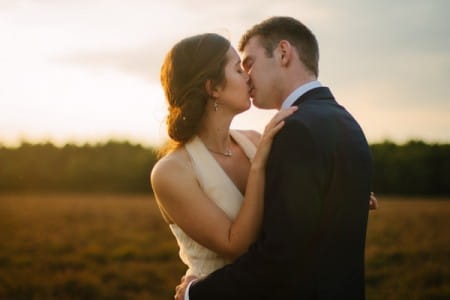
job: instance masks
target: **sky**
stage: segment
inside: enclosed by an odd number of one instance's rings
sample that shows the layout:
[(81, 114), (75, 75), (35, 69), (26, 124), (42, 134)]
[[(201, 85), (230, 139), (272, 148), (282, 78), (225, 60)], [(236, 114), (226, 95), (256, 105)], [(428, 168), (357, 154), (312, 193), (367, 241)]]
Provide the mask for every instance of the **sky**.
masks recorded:
[[(348, 109), (361, 125), (369, 141), (373, 143), (389, 139), (400, 143), (413, 139), (420, 139), (430, 142), (450, 142), (450, 23), (448, 16), (450, 0), (400, 0), (396, 1), (326, 0), (289, 1), (285, 0), (229, 0), (220, 2), (200, 0), (183, 1), (179, 0), (153, 1), (147, 0), (0, 0), (0, 144), (15, 146), (22, 141), (37, 142), (51, 141), (59, 145), (69, 143), (101, 142), (109, 139), (126, 140), (147, 145), (160, 145), (167, 139), (165, 123), (166, 105), (159, 81), (159, 70), (165, 55), (176, 42), (187, 36), (208, 32), (220, 33), (229, 39), (236, 46), (241, 35), (254, 24), (274, 15), (292, 16), (305, 23), (316, 35), (320, 50), (320, 80), (323, 85), (330, 87), (338, 102)], [(232, 124), (233, 128), (262, 130), (275, 111), (264, 111), (254, 108), (236, 117)]]

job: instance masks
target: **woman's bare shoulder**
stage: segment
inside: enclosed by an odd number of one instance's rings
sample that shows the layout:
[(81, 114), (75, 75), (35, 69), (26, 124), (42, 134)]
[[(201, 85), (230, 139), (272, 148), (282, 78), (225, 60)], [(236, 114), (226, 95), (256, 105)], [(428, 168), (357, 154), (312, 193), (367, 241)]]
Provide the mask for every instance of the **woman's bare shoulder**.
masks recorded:
[(172, 182), (172, 178), (177, 174), (177, 177), (192, 176), (192, 170), (190, 160), (188, 154), (184, 148), (180, 148), (173, 151), (161, 158), (154, 166), (151, 173), (151, 183), (153, 188), (157, 187), (158, 185), (165, 184)]
[(239, 132), (242, 134), (243, 134), (256, 146), (257, 146), (261, 138), (261, 134), (257, 131), (253, 130), (236, 130)]

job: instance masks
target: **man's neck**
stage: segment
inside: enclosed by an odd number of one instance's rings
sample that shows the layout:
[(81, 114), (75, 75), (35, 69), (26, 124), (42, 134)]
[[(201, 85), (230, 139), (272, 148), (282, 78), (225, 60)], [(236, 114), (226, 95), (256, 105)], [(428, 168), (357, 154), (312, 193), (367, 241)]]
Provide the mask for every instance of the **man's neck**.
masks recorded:
[(309, 82), (317, 80), (317, 77), (309, 73), (303, 71), (301, 72), (297, 72), (294, 74), (288, 74), (287, 78), (284, 81), (284, 85), (283, 90), (280, 101), (278, 104), (278, 109), (280, 109), (283, 103), (289, 95), (290, 95), (297, 89), (303, 85), (309, 83)]
[(289, 94), (283, 102), (280, 108), (280, 109), (284, 109), (289, 107), (293, 105), (297, 99), (309, 91), (313, 89), (317, 88), (321, 86), (320, 82), (316, 80), (314, 80), (305, 83), (299, 86)]
[(310, 82), (317, 80), (317, 77), (313, 76), (305, 76), (301, 77), (298, 77), (289, 82), (288, 83), (286, 86), (285, 93), (283, 99), (283, 100), (287, 98), (290, 94), (303, 85), (304, 85)]

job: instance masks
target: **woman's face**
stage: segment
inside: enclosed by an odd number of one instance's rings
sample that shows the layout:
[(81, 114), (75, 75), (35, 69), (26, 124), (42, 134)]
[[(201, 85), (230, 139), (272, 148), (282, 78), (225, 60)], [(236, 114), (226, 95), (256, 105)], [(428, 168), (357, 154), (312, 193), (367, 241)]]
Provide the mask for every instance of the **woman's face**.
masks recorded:
[(218, 88), (218, 96), (217, 100), (219, 107), (224, 106), (236, 113), (242, 112), (250, 108), (251, 104), (249, 96), (249, 87), (248, 83), (249, 77), (247, 73), (241, 68), (241, 61), (239, 56), (234, 48), (230, 47), (227, 53), (227, 63), (225, 67), (225, 85)]

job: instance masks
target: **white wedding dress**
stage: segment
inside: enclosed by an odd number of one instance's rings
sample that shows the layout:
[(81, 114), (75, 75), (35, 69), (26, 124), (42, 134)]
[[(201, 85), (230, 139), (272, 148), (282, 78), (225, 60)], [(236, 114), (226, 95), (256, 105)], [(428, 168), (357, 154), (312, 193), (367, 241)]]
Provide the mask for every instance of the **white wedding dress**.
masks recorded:
[[(235, 220), (243, 200), (243, 196), (239, 190), (225, 172), (205, 146), (199, 137), (195, 137), (184, 146), (189, 154), (200, 185), (209, 198), (217, 204), (225, 213), (230, 219)], [(198, 277), (203, 277), (231, 262), (201, 245), (192, 239), (179, 227), (175, 224), (169, 224), (170, 228), (176, 239), (180, 249), (179, 253), (181, 260), (189, 267), (185, 275), (192, 275)], [(230, 133), (232, 137), (240, 146), (250, 160), (254, 157), (256, 150), (255, 146), (244, 134), (231, 129)]]

